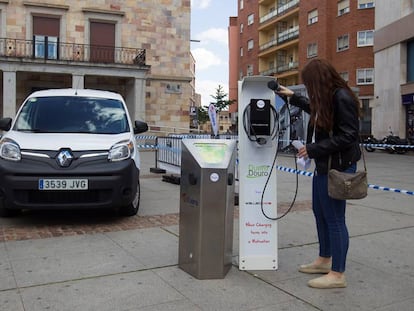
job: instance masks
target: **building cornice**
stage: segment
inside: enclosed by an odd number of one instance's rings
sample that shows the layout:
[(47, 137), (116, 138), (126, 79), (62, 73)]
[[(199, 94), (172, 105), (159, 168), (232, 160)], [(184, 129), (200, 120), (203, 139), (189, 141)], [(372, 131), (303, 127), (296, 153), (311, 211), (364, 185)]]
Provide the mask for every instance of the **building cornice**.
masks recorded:
[(83, 9), (82, 7), (82, 12), (86, 13), (90, 13), (107, 14), (112, 15), (125, 16), (125, 12), (124, 11), (108, 10), (96, 8), (92, 8), (84, 7)]
[(24, 1), (23, 4), (24, 6), (39, 7), (44, 8), (48, 8), (64, 10), (69, 10), (69, 5), (63, 5), (47, 3), (40, 3), (28, 1)]
[(192, 81), (192, 77), (180, 76), (173, 76), (155, 75), (149, 75), (148, 78), (148, 80), (159, 81), (173, 81), (178, 82), (176, 81), (186, 82), (190, 82)]

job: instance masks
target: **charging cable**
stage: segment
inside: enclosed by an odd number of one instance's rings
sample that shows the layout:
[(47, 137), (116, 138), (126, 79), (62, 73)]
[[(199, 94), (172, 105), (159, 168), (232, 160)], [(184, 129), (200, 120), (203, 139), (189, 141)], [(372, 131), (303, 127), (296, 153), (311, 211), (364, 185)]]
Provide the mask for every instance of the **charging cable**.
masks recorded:
[[(277, 145), (277, 147), (276, 152), (273, 161), (270, 172), (263, 188), (260, 204), (261, 204), (261, 210), (264, 217), (270, 220), (275, 220), (273, 221), (279, 220), (286, 216), (291, 210), (293, 207), (297, 197), (298, 189), (298, 174), (296, 174), (296, 183), (294, 196), (290, 205), (288, 209), (281, 215), (277, 217), (269, 217), (264, 210), (264, 203), (263, 205), (264, 196), (267, 186), (273, 171), (275, 167), (276, 161), (278, 154), (279, 149)], [(291, 119), (291, 114), (290, 110), (289, 105), (290, 104), (286, 103), (289, 117), (289, 125), (286, 127), (291, 127), (292, 125), (290, 121)], [(298, 170), (296, 153), (294, 157), (295, 167), (296, 171)], [(279, 136), (279, 119), (278, 122), (278, 131), (277, 136)]]

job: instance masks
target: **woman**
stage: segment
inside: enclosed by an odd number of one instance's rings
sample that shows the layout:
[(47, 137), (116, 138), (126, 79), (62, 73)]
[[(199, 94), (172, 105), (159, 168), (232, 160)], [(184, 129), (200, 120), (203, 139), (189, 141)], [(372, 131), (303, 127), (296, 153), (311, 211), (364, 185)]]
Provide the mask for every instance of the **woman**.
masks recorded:
[(319, 256), (312, 262), (299, 267), (299, 272), (315, 274), (319, 273), (327, 275), (310, 280), (308, 286), (318, 288), (331, 288), (346, 287), (347, 285), (344, 273), (349, 242), (349, 237), (345, 219), (345, 213), (346, 201), (333, 199), (328, 196), (327, 178), (329, 157), (331, 157), (331, 167), (343, 171), (356, 172), (356, 162), (360, 159), (361, 153), (359, 145), (359, 122), (358, 118), (359, 104), (356, 96), (330, 63), (321, 59), (313, 59), (305, 66), (301, 73), (302, 81), (306, 87), (309, 98), (299, 96), (284, 86), (280, 86), (276, 93), (290, 98), (290, 104), (301, 108), (311, 116), (308, 127), (306, 144), (298, 150), (298, 157), (310, 158), (315, 160), (315, 172), (312, 184), (312, 207), (315, 218), (319, 243)]

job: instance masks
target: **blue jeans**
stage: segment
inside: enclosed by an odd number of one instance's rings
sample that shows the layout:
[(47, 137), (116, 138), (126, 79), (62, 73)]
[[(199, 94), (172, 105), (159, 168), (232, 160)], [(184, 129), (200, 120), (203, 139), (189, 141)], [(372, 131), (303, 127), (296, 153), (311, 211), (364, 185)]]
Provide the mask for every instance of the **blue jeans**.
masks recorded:
[[(313, 178), (312, 189), (312, 207), (315, 218), (319, 243), (319, 256), (328, 258), (332, 256), (332, 270), (338, 272), (345, 272), (346, 259), (349, 245), (349, 235), (345, 220), (346, 201), (333, 199), (328, 196), (327, 175), (321, 175), (315, 174)], [(345, 172), (356, 172), (356, 164), (352, 164)]]

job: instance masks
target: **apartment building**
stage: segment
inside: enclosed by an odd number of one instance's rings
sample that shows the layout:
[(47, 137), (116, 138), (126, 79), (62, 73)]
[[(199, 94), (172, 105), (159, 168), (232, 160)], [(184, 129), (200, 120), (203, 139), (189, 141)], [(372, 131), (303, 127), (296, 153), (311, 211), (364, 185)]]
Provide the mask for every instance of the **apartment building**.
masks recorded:
[[(370, 108), (373, 104), (374, 90), (374, 67), (373, 44), (375, 4), (373, 0), (343, 0), (337, 1), (323, 0), (238, 0), (238, 12), (237, 23), (240, 30), (238, 38), (230, 38), (230, 42), (237, 42), (242, 50), (239, 55), (230, 54), (230, 57), (237, 57), (239, 61), (238, 72), (230, 72), (231, 77), (237, 76), (239, 80), (248, 75), (258, 75), (273, 76), (277, 78), (280, 84), (291, 86), (301, 84), (300, 71), (310, 59), (317, 57), (326, 59), (333, 63), (336, 68), (353, 89), (357, 90), (363, 111), (362, 132), (368, 134), (370, 130), (370, 123), (371, 119)], [(229, 83), (232, 89), (234, 83), (231, 79)], [(244, 53), (247, 46), (248, 54)]]
[(132, 118), (145, 120), (151, 125), (189, 128), (189, 112), (194, 92), (191, 82), (194, 77), (190, 52), (190, 0), (182, 1), (178, 5), (176, 1), (154, 0), (133, 1), (97, 0), (78, 1), (74, 0), (0, 0), (0, 114), (4, 117), (13, 117), (25, 97), (35, 90), (51, 88), (93, 88), (120, 92), (126, 100)]
[(395, 134), (408, 139), (414, 144), (414, 26), (414, 0), (407, 0), (395, 1), (391, 6), (388, 0), (376, 0), (375, 33), (374, 39), (375, 71), (375, 98), (372, 110), (373, 128), (373, 132), (374, 136), (380, 138), (389, 134), (389, 129)]

